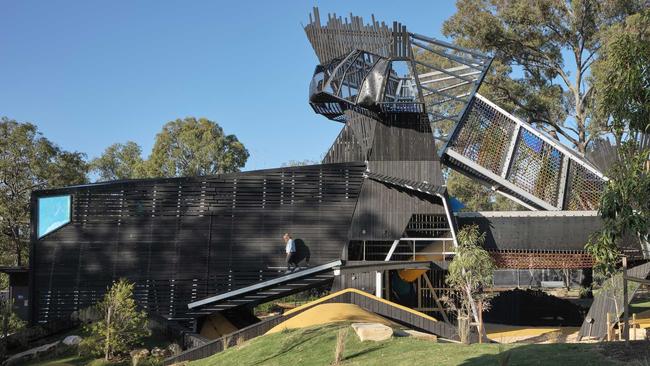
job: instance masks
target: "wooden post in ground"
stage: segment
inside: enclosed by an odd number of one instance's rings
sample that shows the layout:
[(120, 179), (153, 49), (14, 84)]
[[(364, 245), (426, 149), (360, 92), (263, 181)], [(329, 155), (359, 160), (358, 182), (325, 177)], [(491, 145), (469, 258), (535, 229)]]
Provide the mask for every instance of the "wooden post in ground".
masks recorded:
[(482, 344), (483, 342), (483, 321), (482, 317), (483, 309), (483, 305), (482, 301), (478, 301), (478, 327), (479, 339), (479, 343)]
[(607, 315), (606, 319), (607, 331), (607, 341), (612, 341), (612, 326), (611, 317), (611, 313), (608, 312)]
[[(629, 344), (629, 324), (628, 301), (628, 291), (627, 268), (627, 257), (623, 255), (622, 259), (623, 267), (623, 296), (624, 316), (624, 320), (623, 325), (622, 334), (627, 344)], [(618, 330), (621, 332), (621, 329)]]
[(632, 314), (632, 322), (633, 336), (633, 340), (637, 341), (636, 340), (636, 330), (637, 326), (636, 317), (636, 313)]

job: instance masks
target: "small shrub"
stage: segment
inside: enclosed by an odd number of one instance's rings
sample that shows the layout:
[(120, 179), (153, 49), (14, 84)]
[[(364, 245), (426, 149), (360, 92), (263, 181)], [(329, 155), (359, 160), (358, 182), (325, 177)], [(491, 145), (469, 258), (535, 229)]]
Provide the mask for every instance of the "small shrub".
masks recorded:
[(99, 338), (95, 336), (89, 336), (82, 339), (82, 340), (77, 347), (78, 353), (80, 356), (89, 357), (94, 356), (92, 357), (97, 357), (102, 356), (103, 349), (102, 344)]
[(175, 343), (171, 343), (168, 347), (169, 352), (174, 356), (179, 354), (182, 352), (182, 348), (179, 344)]
[(593, 295), (591, 287), (587, 287), (581, 286), (579, 290), (579, 298), (583, 299), (585, 298), (589, 298), (593, 297)]
[(133, 292), (134, 284), (120, 278), (108, 291), (101, 302), (97, 304), (97, 308), (102, 315), (102, 319), (94, 323), (90, 326), (90, 330), (94, 338), (100, 341), (106, 361), (117, 355), (128, 352), (131, 347), (140, 344), (145, 336), (150, 335), (146, 325), (147, 321), (146, 314), (142, 311), (138, 310), (137, 305), (133, 297)]
[(157, 357), (156, 357), (151, 356), (141, 360), (137, 363), (137, 366), (159, 366), (163, 365), (163, 363), (164, 359)]

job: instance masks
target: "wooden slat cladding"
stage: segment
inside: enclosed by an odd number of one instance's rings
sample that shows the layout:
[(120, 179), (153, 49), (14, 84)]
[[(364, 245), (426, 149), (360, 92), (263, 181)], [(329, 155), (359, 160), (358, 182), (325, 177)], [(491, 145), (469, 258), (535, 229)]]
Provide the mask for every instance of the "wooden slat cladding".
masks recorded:
[(368, 179), (363, 185), (350, 229), (349, 236), (350, 240), (395, 240), (401, 238), (410, 219), (413, 214), (444, 214), (444, 209), (439, 199), (417, 192), (403, 189)]
[(355, 49), (362, 49), (386, 57), (396, 54), (393, 44), (393, 35), (389, 26), (384, 23), (376, 21), (373, 16), (370, 24), (365, 25), (361, 17), (350, 15), (350, 19), (338, 17), (334, 14), (329, 14), (326, 25), (321, 24), (318, 8), (314, 8), (309, 23), (305, 28), (306, 34), (321, 64), (327, 63), (333, 59), (344, 55)]
[[(584, 337), (593, 337), (598, 340), (604, 340), (607, 334), (608, 326), (614, 326), (613, 324), (607, 325), (607, 314), (610, 313), (613, 315), (612, 319), (616, 319), (623, 312), (624, 302), (622, 289), (623, 285), (622, 273), (614, 277), (614, 284), (620, 290), (604, 289), (595, 296), (592, 304), (578, 333), (578, 341)], [(650, 262), (648, 262), (628, 269), (627, 276), (645, 279), (650, 275)], [(639, 287), (634, 287), (629, 296), (630, 301), (634, 296)], [(592, 319), (591, 323), (587, 320)]]
[[(438, 160), (438, 156), (436, 152), (435, 143), (431, 130), (427, 123), (419, 120), (414, 120), (406, 119), (396, 122), (386, 121), (376, 123), (374, 134), (372, 153), (369, 160), (380, 161), (426, 161), (430, 163)], [(369, 117), (361, 116), (358, 118), (371, 118)]]
[(136, 282), (135, 297), (144, 308), (170, 318), (183, 318), (189, 302), (214, 294), (242, 287), (277, 276), (279, 268), (284, 265), (284, 244), (281, 237), (284, 232), (291, 232), (299, 244), (299, 250), (307, 251), (312, 263), (323, 263), (340, 258), (363, 179), (365, 164), (356, 162), (276, 169), (207, 177), (126, 181), (35, 192), (35, 197), (69, 193), (74, 197), (71, 223), (39, 240), (33, 239), (32, 264), (34, 280), (33, 319), (40, 322), (67, 316), (71, 312), (92, 304), (101, 299), (106, 288), (114, 280), (124, 277)]
[(366, 161), (369, 148), (365, 148), (360, 144), (356, 135), (351, 127), (350, 123), (347, 123), (343, 128), (330, 148), (326, 155), (323, 159), (323, 163), (327, 164), (330, 163), (338, 163), (354, 161)]

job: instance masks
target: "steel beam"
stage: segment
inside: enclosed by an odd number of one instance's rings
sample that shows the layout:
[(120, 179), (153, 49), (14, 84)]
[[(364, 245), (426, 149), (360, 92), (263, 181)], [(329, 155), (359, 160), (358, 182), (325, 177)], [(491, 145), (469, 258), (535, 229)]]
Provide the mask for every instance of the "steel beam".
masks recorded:
[(568, 172), (570, 161), (570, 159), (565, 155), (562, 160), (562, 165), (559, 186), (557, 207), (561, 210), (564, 208), (564, 204), (566, 196), (566, 189), (568, 182)]
[(509, 146), (507, 151), (505, 160), (502, 168), (501, 177), (506, 180), (511, 167), (512, 157), (513, 157), (519, 136), (521, 125), (516, 124), (515, 128), (513, 132)]

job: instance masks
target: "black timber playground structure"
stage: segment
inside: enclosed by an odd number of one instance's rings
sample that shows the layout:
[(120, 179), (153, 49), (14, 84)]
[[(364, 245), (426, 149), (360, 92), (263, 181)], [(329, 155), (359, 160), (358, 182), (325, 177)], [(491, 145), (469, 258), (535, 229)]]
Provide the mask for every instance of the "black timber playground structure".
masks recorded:
[[(203, 321), (217, 312), (234, 320), (249, 318), (253, 306), (315, 287), (329, 286), (338, 295), (326, 300), (353, 303), (411, 327), (452, 339), (457, 337), (453, 323), (442, 310), (438, 298), (446, 293), (443, 276), (457, 244), (456, 233), (461, 226), (477, 223), (486, 236), (486, 245), (500, 269), (587, 269), (594, 264), (583, 249), (589, 235), (601, 226), (596, 210), (607, 179), (599, 166), (476, 93), (491, 64), (491, 56), (408, 31), (402, 24), (329, 15), (323, 24), (316, 7), (304, 29), (319, 61), (309, 87), (309, 103), (315, 112), (341, 125), (341, 131), (320, 164), (209, 176), (115, 181), (37, 191), (32, 194), (30, 267), (26, 269), (5, 269), (16, 276), (16, 306), (32, 324), (54, 322), (98, 302), (112, 282), (123, 277), (135, 283), (135, 299), (144, 310), (170, 324), (190, 348), (179, 360), (197, 359), (219, 351), (223, 344), (198, 335)], [(526, 211), (500, 212), (457, 212), (443, 182), (443, 167), (454, 169), (488, 186), (524, 207)], [(304, 270), (285, 275), (282, 235), (291, 232)], [(262, 334), (284, 319), (279, 317), (257, 323), (244, 321), (238, 333), (247, 339)], [(632, 261), (645, 260), (641, 246), (631, 243), (624, 249)], [(445, 135), (440, 133), (442, 126), (454, 126)], [(431, 315), (441, 321), (432, 324)]]

